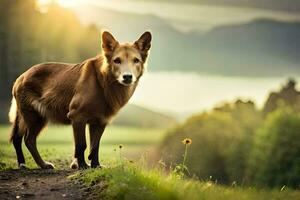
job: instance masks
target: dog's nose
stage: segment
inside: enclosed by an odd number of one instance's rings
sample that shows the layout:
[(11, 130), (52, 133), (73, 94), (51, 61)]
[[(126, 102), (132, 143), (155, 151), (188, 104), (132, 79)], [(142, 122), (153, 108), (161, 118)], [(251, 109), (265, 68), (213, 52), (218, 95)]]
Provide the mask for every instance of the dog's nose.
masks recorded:
[(131, 83), (132, 81), (132, 75), (130, 74), (125, 74), (124, 76), (123, 74), (123, 79), (125, 83)]

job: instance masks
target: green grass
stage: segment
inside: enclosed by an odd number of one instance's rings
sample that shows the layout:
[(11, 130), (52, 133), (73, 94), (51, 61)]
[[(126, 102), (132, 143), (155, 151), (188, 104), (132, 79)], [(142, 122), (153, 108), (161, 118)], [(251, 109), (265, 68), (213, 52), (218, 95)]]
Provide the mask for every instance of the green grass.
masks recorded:
[(191, 179), (183, 179), (179, 176), (173, 173), (167, 174), (165, 170), (161, 168), (147, 169), (143, 163), (131, 163), (123, 161), (123, 163), (118, 162), (112, 163), (109, 167), (102, 169), (87, 170), (76, 174), (71, 177), (72, 179), (76, 179), (84, 183), (88, 187), (90, 187), (95, 198), (107, 199), (142, 200), (187, 200), (185, 199), (194, 200), (272, 200), (295, 200), (300, 199), (300, 191), (294, 190), (290, 190), (286, 188), (282, 190), (278, 189), (269, 190), (240, 187), (227, 187), (218, 185), (211, 182), (203, 182)]
[[(138, 159), (144, 152), (152, 152), (157, 144), (160, 142), (164, 135), (164, 131), (161, 129), (153, 129), (128, 127), (108, 126), (103, 135), (100, 148), (100, 158), (104, 165), (110, 157), (111, 157), (117, 153), (113, 150), (117, 148), (118, 144), (123, 144), (124, 148), (122, 153), (129, 159)], [(37, 141), (38, 148), (43, 158), (48, 161), (52, 162), (58, 168), (67, 168), (69, 165), (72, 159), (74, 147), (72, 129), (70, 126), (52, 126), (46, 127), (39, 136)], [(17, 168), (16, 157), (14, 150), (13, 145), (8, 142), (10, 131), (10, 127), (7, 125), (0, 125), (0, 168)], [(23, 145), (23, 149), (25, 156), (27, 165), (32, 168), (36, 168), (37, 167), (24, 144)], [(87, 133), (87, 142), (89, 145), (89, 138)], [(90, 151), (87, 149), (86, 154)]]
[[(169, 169), (164, 169), (163, 164), (156, 167), (149, 168), (148, 162), (148, 158), (142, 157), (147, 152), (151, 152), (164, 136), (164, 131), (156, 129), (143, 129), (128, 127), (122, 127), (110, 126), (105, 132), (101, 142), (101, 149), (100, 156), (102, 163), (107, 167), (100, 169), (90, 169), (79, 172), (72, 176), (72, 178), (80, 181), (90, 188), (90, 194), (96, 198), (107, 199), (150, 200), (154, 199), (171, 200), (183, 200), (187, 199), (192, 200), (250, 200), (254, 199), (263, 200), (275, 199), (276, 200), (295, 199), (300, 199), (300, 190), (290, 190), (286, 188), (282, 191), (278, 189), (270, 190), (240, 187), (228, 187), (217, 185), (211, 182), (204, 182), (192, 179), (182, 179), (182, 177), (174, 173), (168, 173)], [(67, 168), (71, 162), (73, 151), (73, 138), (71, 128), (63, 126), (51, 126), (44, 130), (38, 139), (38, 147), (44, 159), (53, 162), (57, 168)], [(9, 131), (9, 127), (2, 125), (0, 128), (0, 168), (4, 169), (17, 168), (15, 152), (12, 145), (8, 143)], [(25, 146), (24, 151), (27, 163), (29, 167), (33, 168), (37, 167)], [(122, 153), (121, 160), (118, 144), (123, 144)]]

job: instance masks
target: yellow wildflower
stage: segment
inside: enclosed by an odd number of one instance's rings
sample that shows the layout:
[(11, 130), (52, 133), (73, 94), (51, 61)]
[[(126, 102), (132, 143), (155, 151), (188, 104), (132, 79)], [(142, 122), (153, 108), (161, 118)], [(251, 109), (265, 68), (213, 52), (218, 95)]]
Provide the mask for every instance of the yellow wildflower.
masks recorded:
[(189, 138), (184, 138), (186, 139), (182, 140), (182, 143), (185, 145), (190, 145), (192, 142), (193, 141)]

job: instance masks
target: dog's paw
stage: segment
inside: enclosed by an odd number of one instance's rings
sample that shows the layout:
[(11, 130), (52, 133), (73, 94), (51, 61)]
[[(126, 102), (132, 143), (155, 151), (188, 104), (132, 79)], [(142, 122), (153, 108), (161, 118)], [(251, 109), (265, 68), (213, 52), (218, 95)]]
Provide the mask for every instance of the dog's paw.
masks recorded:
[(78, 165), (77, 159), (74, 159), (70, 165), (70, 168), (73, 169), (78, 169), (79, 168)]
[(107, 168), (105, 165), (101, 164), (98, 163), (98, 164), (91, 163), (91, 168), (99, 168), (97, 169)]
[(93, 162), (93, 159), (91, 163), (91, 168), (96, 168), (101, 167), (99, 162)]
[(90, 167), (89, 165), (84, 162), (80, 163), (79, 164), (78, 159), (74, 159), (70, 165), (70, 168), (73, 169), (86, 169)]
[(28, 169), (28, 168), (25, 163), (20, 163), (19, 165), (19, 169)]
[(41, 168), (44, 169), (54, 169), (55, 168), (53, 164), (49, 162), (45, 161), (43, 165), (41, 165)]
[(84, 163), (80, 164), (79, 165), (79, 169), (87, 169), (91, 167), (87, 164), (85, 163)]

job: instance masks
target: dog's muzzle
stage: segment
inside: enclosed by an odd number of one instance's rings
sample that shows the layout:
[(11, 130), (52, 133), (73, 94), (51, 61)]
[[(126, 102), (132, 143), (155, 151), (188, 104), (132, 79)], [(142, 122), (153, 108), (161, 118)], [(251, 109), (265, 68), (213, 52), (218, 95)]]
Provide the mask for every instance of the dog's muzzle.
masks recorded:
[(123, 77), (123, 81), (121, 81), (125, 84), (131, 84), (132, 82), (133, 76), (130, 74), (124, 74)]

